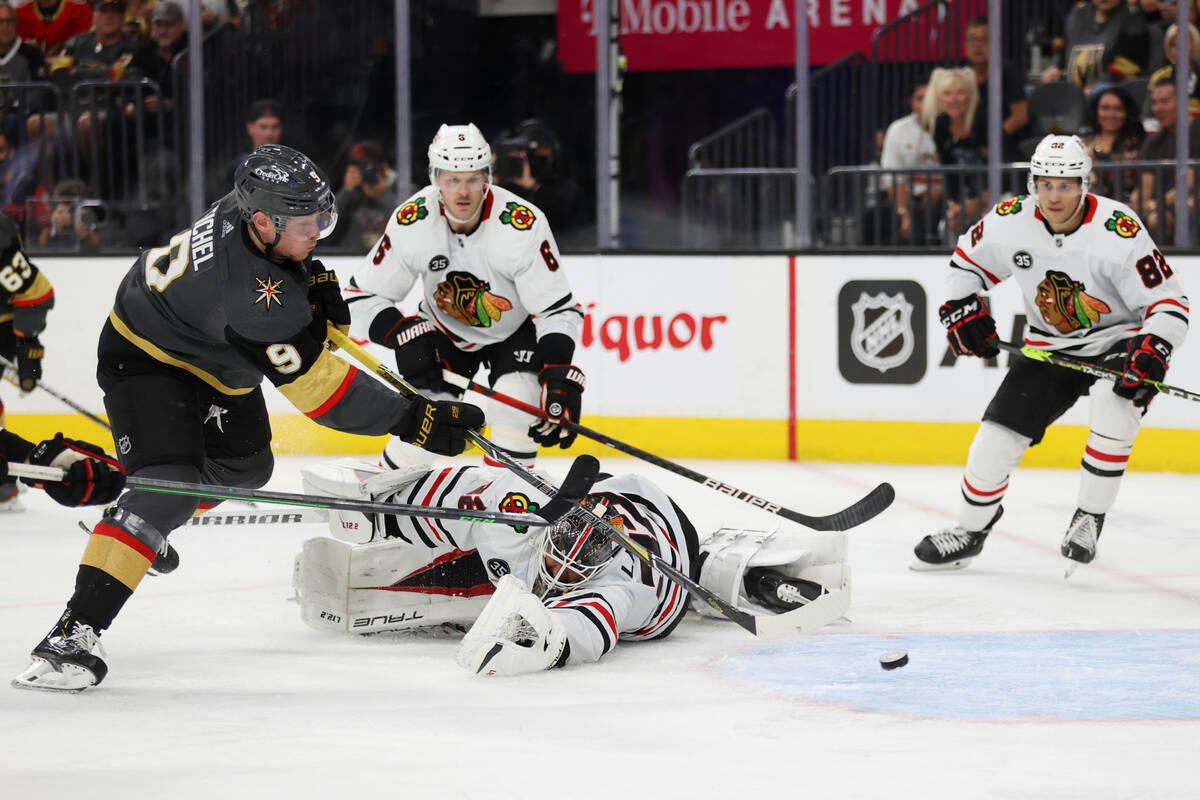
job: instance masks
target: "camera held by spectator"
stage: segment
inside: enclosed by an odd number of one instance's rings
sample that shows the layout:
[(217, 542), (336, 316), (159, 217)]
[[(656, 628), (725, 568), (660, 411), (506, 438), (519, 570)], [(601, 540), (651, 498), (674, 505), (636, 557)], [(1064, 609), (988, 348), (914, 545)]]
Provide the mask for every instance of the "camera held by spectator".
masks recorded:
[(352, 145), (349, 154), (349, 162), (344, 173), (342, 186), (336, 199), (339, 210), (339, 222), (330, 240), (330, 244), (342, 244), (357, 252), (363, 252), (373, 246), (385, 229), (390, 214), (399, 201), (394, 187), (395, 173), (389, 166), (382, 144), (374, 140), (365, 140)]
[(555, 133), (539, 119), (530, 119), (523, 122), (511, 133), (505, 132), (495, 143), (492, 150), (496, 155), (493, 170), (495, 182), (528, 200), (545, 212), (555, 224), (556, 230), (566, 228), (576, 223), (580, 207), (581, 195), (578, 185), (568, 177), (561, 174), (561, 146)]

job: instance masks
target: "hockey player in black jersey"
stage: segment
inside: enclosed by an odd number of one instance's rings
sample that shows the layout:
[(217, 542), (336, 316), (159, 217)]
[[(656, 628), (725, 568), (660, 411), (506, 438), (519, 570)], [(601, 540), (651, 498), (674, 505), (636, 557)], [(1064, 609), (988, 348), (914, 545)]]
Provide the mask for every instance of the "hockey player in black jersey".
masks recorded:
[[(261, 487), (272, 473), (271, 432), (260, 383), (265, 376), (298, 409), (321, 425), (356, 434), (391, 434), (438, 454), (454, 455), (464, 451), (466, 431), (483, 426), (483, 412), (468, 404), (401, 397), (330, 352), (325, 346), (327, 322), (348, 329), (350, 318), (334, 274), (310, 257), (315, 245), (337, 224), (334, 199), (324, 175), (304, 154), (280, 145), (265, 145), (252, 152), (236, 170), (234, 189), (163, 246), (143, 252), (124, 279), (99, 340), (98, 375), (121, 463), (130, 475), (238, 487)], [(32, 652), (33, 662), (12, 684), (20, 688), (78, 691), (100, 682), (108, 671), (98, 650), (98, 635), (109, 627), (159, 553), (167, 552), (167, 535), (196, 512), (198, 499), (136, 490), (126, 493), (93, 529), (77, 574), (75, 589), (60, 620)]]
[[(38, 336), (45, 329), (47, 314), (54, 306), (54, 291), (48, 280), (24, 255), (20, 235), (15, 223), (8, 216), (0, 215), (0, 355), (16, 366), (16, 381), (23, 391), (33, 391), (42, 375), (41, 363), (44, 352)], [(0, 512), (21, 510), (16, 482), (5, 478), (0, 480)], [(4, 412), (4, 404), (0, 399), (0, 417)]]

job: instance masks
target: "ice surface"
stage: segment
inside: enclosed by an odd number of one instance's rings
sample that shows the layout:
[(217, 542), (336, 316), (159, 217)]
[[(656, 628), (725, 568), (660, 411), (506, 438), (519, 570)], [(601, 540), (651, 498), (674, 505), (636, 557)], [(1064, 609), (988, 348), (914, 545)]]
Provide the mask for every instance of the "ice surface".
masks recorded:
[[(914, 573), (906, 568), (916, 540), (951, 521), (960, 473), (958, 468), (691, 461), (694, 468), (811, 515), (839, 510), (885, 479), (896, 485), (898, 501), (879, 518), (849, 533), (855, 588), (850, 618), (807, 638), (764, 644), (730, 623), (689, 618), (667, 641), (620, 646), (600, 664), (511, 679), (479, 679), (454, 666), (455, 639), (341, 637), (309, 630), (289, 600), (292, 559), (304, 538), (325, 533), (320, 525), (187, 527), (172, 536), (183, 563), (173, 575), (146, 579), (104, 639), (110, 674), (102, 686), (67, 697), (0, 688), (0, 797), (256, 797), (587, 798), (821, 797), (826, 798), (1195, 798), (1200, 771), (1200, 545), (1195, 476), (1129, 473), (1105, 526), (1097, 559), (1064, 581), (1059, 542), (1075, 506), (1076, 472), (1020, 469), (1014, 476), (1004, 516), (973, 566), (955, 573)], [(0, 517), (0, 678), (17, 674), (66, 601), (85, 540), (75, 521), (97, 519), (96, 510), (64, 510), (37, 492), (27, 492), (27, 513)], [(768, 530), (780, 519), (650, 466), (622, 458), (604, 461), (605, 469), (649, 474), (672, 493), (701, 530), (731, 524)], [(299, 468), (316, 458), (283, 457), (269, 488), (299, 492)], [(909, 651), (910, 665), (887, 673), (879, 668), (878, 654), (899, 647)], [(561, 476), (567, 461), (545, 458), (542, 466)]]

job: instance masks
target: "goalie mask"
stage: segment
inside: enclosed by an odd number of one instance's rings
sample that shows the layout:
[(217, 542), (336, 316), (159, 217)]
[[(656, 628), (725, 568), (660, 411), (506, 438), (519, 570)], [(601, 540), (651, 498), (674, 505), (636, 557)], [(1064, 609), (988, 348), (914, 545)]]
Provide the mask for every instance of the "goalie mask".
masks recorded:
[[(576, 588), (595, 576), (610, 564), (619, 551), (618, 545), (601, 530), (593, 525), (590, 517), (574, 509), (552, 525), (545, 527), (541, 535), (537, 552), (537, 577), (533, 591), (543, 597), (559, 594)], [(624, 530), (623, 518), (612, 512), (607, 500), (599, 495), (589, 495), (581, 504), (618, 530)]]

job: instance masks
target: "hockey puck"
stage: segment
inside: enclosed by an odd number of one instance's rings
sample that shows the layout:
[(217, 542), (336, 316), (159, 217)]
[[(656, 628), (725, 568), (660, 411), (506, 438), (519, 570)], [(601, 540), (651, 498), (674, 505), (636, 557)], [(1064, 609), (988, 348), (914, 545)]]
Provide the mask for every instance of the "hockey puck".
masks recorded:
[(888, 651), (881, 655), (879, 659), (882, 669), (887, 670), (893, 670), (905, 666), (909, 660), (907, 652), (903, 650)]

